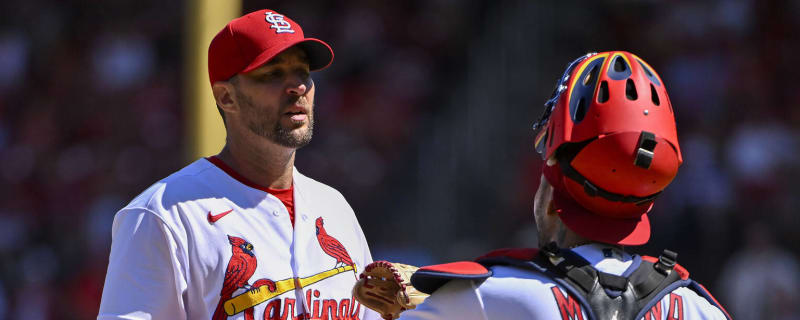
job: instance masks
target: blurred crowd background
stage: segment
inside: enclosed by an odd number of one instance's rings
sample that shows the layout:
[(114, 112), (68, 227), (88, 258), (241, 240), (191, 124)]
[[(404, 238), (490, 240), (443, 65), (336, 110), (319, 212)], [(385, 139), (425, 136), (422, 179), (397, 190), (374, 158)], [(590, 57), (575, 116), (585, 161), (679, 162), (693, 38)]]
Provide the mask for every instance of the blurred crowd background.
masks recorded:
[[(800, 238), (798, 214), (800, 185), (800, 82), (797, 54), (800, 50), (800, 2), (740, 0), (684, 1), (467, 1), (445, 0), (383, 1), (243, 1), (243, 13), (270, 7), (300, 22), (307, 34), (331, 43), (337, 56), (331, 67), (314, 75), (317, 86), (317, 130), (312, 144), (299, 151), (296, 165), (301, 171), (340, 190), (354, 207), (376, 258), (423, 264), (469, 259), (496, 247), (537, 246), (531, 207), (543, 160), (533, 151), (531, 126), (567, 63), (588, 51), (629, 50), (649, 62), (664, 79), (676, 113), (684, 165), (651, 213), (654, 233), (650, 244), (633, 250), (655, 256), (665, 247), (679, 252), (679, 262), (714, 293), (737, 319), (800, 319)], [(146, 187), (195, 159), (187, 153), (183, 71), (184, 11), (193, 1), (115, 0), (30, 0), (0, 2), (0, 281), (0, 319), (91, 319), (96, 316), (109, 252), (113, 214)]]

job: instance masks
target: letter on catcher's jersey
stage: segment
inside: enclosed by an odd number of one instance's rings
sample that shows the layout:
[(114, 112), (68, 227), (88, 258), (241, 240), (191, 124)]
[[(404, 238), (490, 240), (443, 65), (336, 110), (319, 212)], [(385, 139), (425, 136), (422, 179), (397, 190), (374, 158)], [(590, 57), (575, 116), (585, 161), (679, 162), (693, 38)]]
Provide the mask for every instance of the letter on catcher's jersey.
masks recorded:
[(363, 233), (351, 208), (338, 191), (293, 171), (295, 224), (293, 228), (287, 209), (279, 199), (263, 190), (249, 186), (233, 177), (206, 159), (200, 159), (150, 187), (116, 214), (112, 229), (113, 238), (109, 264), (98, 319), (380, 319), (375, 313), (368, 311), (352, 298), (351, 290), (362, 267), (372, 261)]
[[(450, 281), (436, 291), (422, 304), (401, 314), (400, 320), (418, 320), (449, 319), (478, 320), (511, 319), (580, 320), (588, 320), (587, 314), (580, 303), (552, 280), (542, 273), (537, 271), (506, 266), (492, 266), (493, 275), (481, 283), (465, 280)], [(681, 287), (668, 294), (642, 318), (648, 320), (711, 319), (727, 319), (721, 311), (689, 288)], [(572, 249), (599, 270), (616, 275), (623, 275), (632, 264), (634, 257), (615, 249), (613, 255), (608, 257), (608, 248), (593, 244)]]

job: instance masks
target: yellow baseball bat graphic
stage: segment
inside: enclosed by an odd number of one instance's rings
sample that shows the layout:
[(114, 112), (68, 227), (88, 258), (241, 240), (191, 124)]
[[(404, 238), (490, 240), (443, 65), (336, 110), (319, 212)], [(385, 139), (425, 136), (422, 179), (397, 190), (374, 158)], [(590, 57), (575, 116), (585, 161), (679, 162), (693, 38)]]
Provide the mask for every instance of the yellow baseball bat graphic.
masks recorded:
[(275, 282), (276, 290), (271, 292), (263, 286), (254, 291), (247, 291), (239, 295), (228, 300), (224, 304), (224, 310), (228, 316), (232, 316), (257, 305), (289, 291), (293, 290), (298, 286), (301, 288), (338, 274), (352, 270), (355, 273), (357, 268), (353, 265), (346, 266), (332, 269), (304, 278), (291, 278), (278, 281)]

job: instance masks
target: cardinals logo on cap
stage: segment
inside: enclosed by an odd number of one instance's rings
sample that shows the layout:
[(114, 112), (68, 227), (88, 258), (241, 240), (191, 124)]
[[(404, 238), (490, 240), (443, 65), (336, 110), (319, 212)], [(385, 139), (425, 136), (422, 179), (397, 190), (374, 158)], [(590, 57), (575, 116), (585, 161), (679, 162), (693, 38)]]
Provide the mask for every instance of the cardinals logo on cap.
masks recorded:
[(295, 31), (291, 29), (291, 25), (288, 21), (284, 20), (284, 16), (276, 13), (267, 11), (265, 14), (265, 20), (271, 24), (271, 29), (276, 29), (276, 33), (294, 33)]

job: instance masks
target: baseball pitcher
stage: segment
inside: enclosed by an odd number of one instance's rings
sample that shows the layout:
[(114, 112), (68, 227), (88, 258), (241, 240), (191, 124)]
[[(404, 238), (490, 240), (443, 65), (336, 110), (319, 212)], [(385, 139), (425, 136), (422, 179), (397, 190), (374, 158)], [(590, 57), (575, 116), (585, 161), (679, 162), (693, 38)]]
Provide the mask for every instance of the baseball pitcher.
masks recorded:
[(359, 272), (372, 260), (363, 233), (350, 206), (339, 192), (298, 172), (294, 165), (295, 151), (310, 142), (313, 130), (315, 86), (310, 72), (324, 68), (332, 62), (333, 52), (326, 42), (306, 37), (297, 23), (273, 10), (259, 10), (233, 20), (222, 29), (211, 42), (208, 54), (210, 84), (227, 132), (226, 145), (218, 155), (198, 160), (151, 186), (116, 214), (112, 228), (113, 240), (98, 319), (372, 319), (379, 318), (351, 297), (351, 289)]

